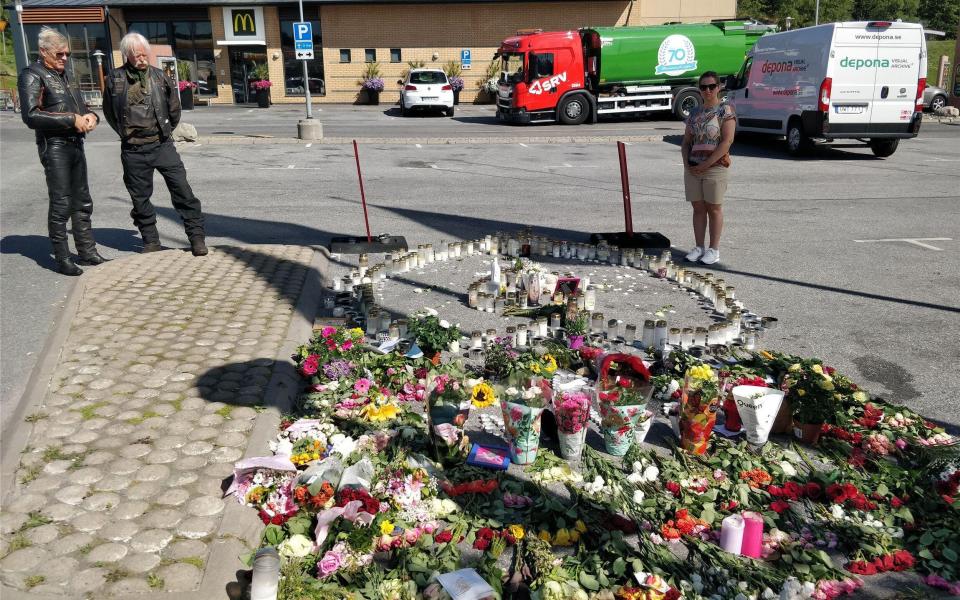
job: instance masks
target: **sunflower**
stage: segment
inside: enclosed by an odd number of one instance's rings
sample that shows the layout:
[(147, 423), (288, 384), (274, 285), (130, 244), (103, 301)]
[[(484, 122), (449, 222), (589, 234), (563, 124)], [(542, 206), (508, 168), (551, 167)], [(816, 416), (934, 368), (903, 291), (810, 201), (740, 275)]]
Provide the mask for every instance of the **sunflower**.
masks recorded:
[(476, 408), (483, 408), (492, 405), (496, 400), (495, 394), (493, 388), (487, 383), (482, 382), (473, 387), (471, 398), (472, 403)]

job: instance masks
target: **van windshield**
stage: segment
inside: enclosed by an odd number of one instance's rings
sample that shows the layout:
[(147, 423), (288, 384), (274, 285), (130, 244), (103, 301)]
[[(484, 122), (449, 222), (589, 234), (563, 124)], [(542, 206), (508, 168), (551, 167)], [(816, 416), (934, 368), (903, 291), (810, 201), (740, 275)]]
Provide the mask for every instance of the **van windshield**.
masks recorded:
[(447, 80), (445, 74), (439, 71), (423, 71), (421, 72), (412, 72), (410, 75), (410, 83), (415, 84), (446, 84)]
[(522, 81), (523, 68), (524, 62), (524, 53), (504, 53), (502, 56), (502, 63), (503, 77), (505, 81)]

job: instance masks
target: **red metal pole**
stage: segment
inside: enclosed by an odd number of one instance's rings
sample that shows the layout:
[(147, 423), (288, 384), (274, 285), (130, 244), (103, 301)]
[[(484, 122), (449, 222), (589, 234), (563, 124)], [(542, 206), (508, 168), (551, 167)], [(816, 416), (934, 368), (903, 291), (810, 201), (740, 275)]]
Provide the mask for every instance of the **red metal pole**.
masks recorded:
[(625, 144), (621, 142), (617, 142), (620, 166), (621, 180), (624, 208), (625, 226), (625, 230), (628, 237), (632, 238), (633, 234), (632, 209), (632, 205), (630, 193), (630, 189), (625, 150)]
[(361, 197), (368, 243), (372, 243), (372, 239), (369, 224), (367, 207), (365, 199), (365, 195), (359, 159), (357, 142), (353, 139), (353, 145), (357, 168)]

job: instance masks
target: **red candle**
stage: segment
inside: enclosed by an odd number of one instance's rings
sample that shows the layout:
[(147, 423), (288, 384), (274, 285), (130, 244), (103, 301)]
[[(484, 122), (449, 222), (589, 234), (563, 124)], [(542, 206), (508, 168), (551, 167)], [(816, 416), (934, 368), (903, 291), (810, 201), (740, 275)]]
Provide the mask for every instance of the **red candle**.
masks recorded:
[(762, 516), (759, 513), (748, 511), (741, 514), (744, 520), (744, 530), (741, 551), (742, 555), (754, 558), (760, 558), (762, 548), (764, 524)]

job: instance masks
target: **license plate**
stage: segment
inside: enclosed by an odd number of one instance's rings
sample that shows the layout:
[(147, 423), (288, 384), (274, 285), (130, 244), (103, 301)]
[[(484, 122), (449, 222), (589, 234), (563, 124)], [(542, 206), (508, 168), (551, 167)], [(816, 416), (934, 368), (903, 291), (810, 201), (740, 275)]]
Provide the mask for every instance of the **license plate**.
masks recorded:
[(865, 106), (835, 106), (836, 114), (860, 114), (864, 112)]
[(434, 101), (438, 100), (438, 97), (434, 97), (424, 96), (422, 98), (423, 101)]

